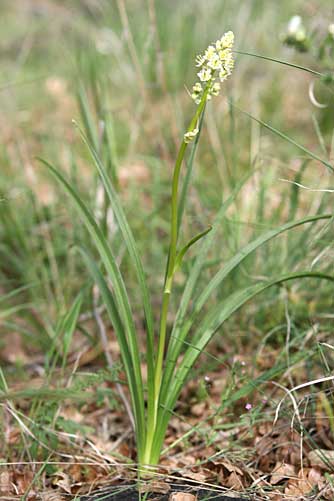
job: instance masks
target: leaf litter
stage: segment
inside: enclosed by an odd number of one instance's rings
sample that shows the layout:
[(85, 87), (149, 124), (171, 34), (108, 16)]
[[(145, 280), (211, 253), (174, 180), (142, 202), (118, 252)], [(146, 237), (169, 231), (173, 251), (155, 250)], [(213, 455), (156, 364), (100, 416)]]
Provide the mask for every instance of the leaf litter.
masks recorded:
[[(187, 483), (198, 488), (216, 489), (221, 493), (237, 493), (260, 500), (305, 499), (315, 495), (330, 501), (334, 496), (334, 439), (329, 421), (324, 414), (319, 394), (307, 395), (308, 402), (302, 415), (302, 424), (293, 420), (293, 405), (287, 402), (283, 405), (278, 420), (274, 423), (275, 405), (278, 401), (278, 390), (269, 381), (261, 388), (234, 402), (233, 407), (223, 410), (221, 404), (222, 391), (228, 380), (228, 369), (220, 367), (215, 371), (208, 371), (205, 377), (198, 377), (184, 388), (174, 416), (171, 420), (160, 467), (155, 471), (153, 479), (142, 481), (140, 489), (142, 493), (153, 493), (157, 496), (171, 495), (171, 485)], [(26, 397), (1, 402), (3, 440), (1, 453), (0, 498), (51, 501), (68, 499), (136, 481), (135, 447), (131, 427), (115, 395), (115, 382), (92, 378), (84, 387), (81, 401), (63, 400), (53, 421), (39, 425), (31, 416), (32, 402)], [(89, 357), (79, 371), (98, 373), (103, 362), (97, 351), (95, 358)], [(28, 361), (25, 370), (31, 373), (31, 381), (19, 384), (21, 392), (24, 386), (38, 388), (43, 383)], [(235, 390), (242, 385), (246, 365), (236, 360), (240, 377), (235, 379)], [(197, 383), (210, 379), (210, 385)], [(122, 382), (122, 373), (118, 372), (117, 379)], [(299, 404), (307, 398), (301, 394)], [(102, 395), (97, 399), (97, 389)], [(258, 363), (260, 372), (264, 368)], [(329, 392), (326, 398), (332, 398)]]

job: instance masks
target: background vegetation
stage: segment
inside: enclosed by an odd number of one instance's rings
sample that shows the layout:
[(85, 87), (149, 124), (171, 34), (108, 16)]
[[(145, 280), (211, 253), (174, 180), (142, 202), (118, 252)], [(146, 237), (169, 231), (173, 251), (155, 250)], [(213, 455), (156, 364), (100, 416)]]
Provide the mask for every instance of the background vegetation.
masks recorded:
[[(237, 49), (295, 63), (323, 73), (333, 72), (334, 55), (321, 62), (315, 50), (334, 18), (329, 0), (249, 0), (245, 1), (81, 0), (1, 1), (0, 155), (0, 327), (2, 464), (0, 474), (0, 492), (29, 496), (56, 487), (70, 494), (121, 475), (115, 466), (110, 474), (111, 461), (130, 464), (135, 452), (125, 412), (120, 406), (123, 376), (118, 359), (119, 352), (99, 298), (80, 256), (71, 249), (78, 242), (97, 256), (91, 242), (70, 203), (35, 156), (45, 158), (64, 171), (94, 211), (112, 245), (126, 279), (133, 304), (137, 305), (136, 322), (139, 334), (145, 336), (139, 296), (126, 253), (96, 173), (72, 120), (78, 121), (100, 153), (118, 191), (140, 249), (158, 317), (168, 239), (171, 171), (180, 140), (194, 105), (187, 92), (195, 80), (194, 57), (229, 28), (235, 32)], [(284, 401), (273, 436), (273, 417), (285, 389), (330, 376), (334, 367), (332, 333), (333, 284), (304, 280), (268, 290), (234, 316), (217, 335), (209, 355), (203, 354), (194, 374), (197, 386), (190, 381), (176, 410), (180, 418), (170, 428), (164, 464), (188, 477), (235, 489), (255, 489), (296, 496), (327, 489), (331, 485), (329, 456), (322, 452), (323, 467), (312, 464), (312, 450), (333, 451), (334, 441), (334, 412), (331, 380), (310, 386)], [(292, 140), (333, 165), (333, 85), (323, 83), (308, 72), (251, 56), (237, 54), (235, 71), (224, 87), (224, 94), (208, 106), (201, 145), (196, 155), (185, 219), (184, 242), (207, 227), (229, 195), (244, 180), (245, 184), (224, 218), (201, 278), (204, 285), (235, 251), (264, 232), (288, 221), (322, 213), (332, 213), (332, 171), (293, 144)], [(227, 297), (238, 286), (256, 283), (282, 273), (310, 270), (333, 274), (333, 224), (328, 220), (293, 230), (266, 244), (242, 264), (212, 301)], [(281, 38), (292, 15), (301, 15), (312, 38), (312, 50), (302, 54), (283, 45)], [(187, 279), (189, 268), (186, 263), (177, 276), (174, 311)], [(204, 467), (222, 457), (233, 466), (232, 472), (220, 462), (211, 477)], [(283, 463), (293, 467), (276, 483), (272, 473)], [(251, 117), (256, 118), (287, 135), (289, 142)], [(299, 410), (296, 431), (289, 431), (296, 404)], [(328, 107), (316, 107), (308, 95), (313, 83), (316, 100)], [(190, 453), (199, 463), (184, 471)], [(106, 331), (108, 345), (101, 343), (101, 324)], [(320, 474), (314, 483), (307, 476), (312, 469)], [(5, 487), (13, 482), (17, 491)], [(196, 247), (188, 255), (195, 259)]]

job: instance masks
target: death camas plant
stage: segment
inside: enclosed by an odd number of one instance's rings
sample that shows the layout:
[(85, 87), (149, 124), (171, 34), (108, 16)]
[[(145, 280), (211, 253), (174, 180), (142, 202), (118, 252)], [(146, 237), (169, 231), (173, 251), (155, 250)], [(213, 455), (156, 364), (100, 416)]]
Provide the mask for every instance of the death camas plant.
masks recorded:
[[(190, 177), (180, 175), (188, 146), (192, 142), (191, 159), (197, 145), (207, 102), (220, 93), (221, 85), (232, 72), (234, 63), (232, 51), (234, 37), (232, 32), (228, 32), (196, 59), (199, 80), (192, 88), (191, 96), (196, 105), (195, 113), (183, 137), (176, 160), (173, 173), (171, 200), (170, 240), (161, 305), (159, 325), (155, 326), (152, 305), (145, 275), (135, 240), (113, 184), (94, 146), (82, 135), (96, 167), (137, 277), (138, 293), (142, 300), (146, 326), (146, 340), (144, 350), (136, 329), (126, 285), (110, 244), (102, 227), (95, 220), (92, 212), (76, 190), (57, 169), (43, 161), (70, 196), (90, 234), (101, 260), (99, 265), (84, 249), (80, 251), (99, 289), (120, 347), (122, 361), (126, 375), (131, 402), (131, 420), (133, 421), (137, 447), (137, 459), (139, 467), (158, 464), (169, 420), (178, 398), (192, 368), (208, 343), (224, 322), (247, 301), (270, 286), (292, 279), (305, 277), (332, 278), (315, 272), (304, 272), (280, 276), (235, 292), (227, 299), (208, 307), (210, 298), (217, 288), (221, 287), (224, 281), (251, 253), (276, 236), (295, 227), (322, 219), (327, 219), (331, 215), (318, 215), (297, 221), (291, 221), (280, 227), (269, 231), (248, 244), (221, 267), (199, 294), (194, 294), (211, 245), (226, 211), (233, 201), (243, 183), (225, 200), (210, 227), (180, 246), (180, 231), (182, 227), (183, 209)], [(180, 267), (189, 248), (201, 239), (197, 256), (190, 270), (172, 327), (168, 333), (167, 319), (175, 274)], [(144, 385), (141, 362), (144, 355), (147, 365), (147, 383)]]

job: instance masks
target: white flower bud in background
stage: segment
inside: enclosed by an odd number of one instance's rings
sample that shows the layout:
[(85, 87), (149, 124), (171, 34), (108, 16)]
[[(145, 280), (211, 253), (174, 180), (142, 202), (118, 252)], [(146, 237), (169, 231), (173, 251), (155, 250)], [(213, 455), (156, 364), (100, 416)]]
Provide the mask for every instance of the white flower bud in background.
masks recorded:
[(309, 49), (309, 45), (310, 41), (305, 27), (303, 23), (301, 16), (295, 14), (289, 21), (287, 27), (286, 32), (281, 35), (280, 38), (286, 45), (294, 48), (301, 52), (305, 52)]
[(328, 32), (332, 37), (334, 40), (334, 23), (331, 23), (328, 27)]
[(306, 31), (304, 26), (302, 20), (301, 16), (296, 15), (291, 18), (288, 25), (288, 34), (293, 37), (299, 42), (305, 41), (306, 37)]
[(290, 20), (288, 24), (288, 33), (291, 35), (295, 35), (302, 26), (302, 20), (301, 16), (297, 15), (294, 15)]

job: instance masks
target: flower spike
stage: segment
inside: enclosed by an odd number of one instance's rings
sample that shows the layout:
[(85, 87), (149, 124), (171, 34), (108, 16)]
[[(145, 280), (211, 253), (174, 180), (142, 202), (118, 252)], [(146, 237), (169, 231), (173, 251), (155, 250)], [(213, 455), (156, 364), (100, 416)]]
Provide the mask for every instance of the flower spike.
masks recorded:
[(218, 96), (220, 89), (220, 84), (217, 78), (221, 82), (225, 81), (231, 74), (234, 66), (234, 60), (232, 52), (232, 49), (234, 41), (234, 35), (232, 31), (228, 31), (222, 36), (220, 40), (217, 40), (215, 44), (209, 45), (204, 54), (198, 55), (196, 58), (196, 66), (201, 68), (197, 74), (199, 78), (200, 82), (195, 83), (193, 87), (191, 97), (198, 105), (203, 97), (204, 90), (209, 101), (213, 96)]

